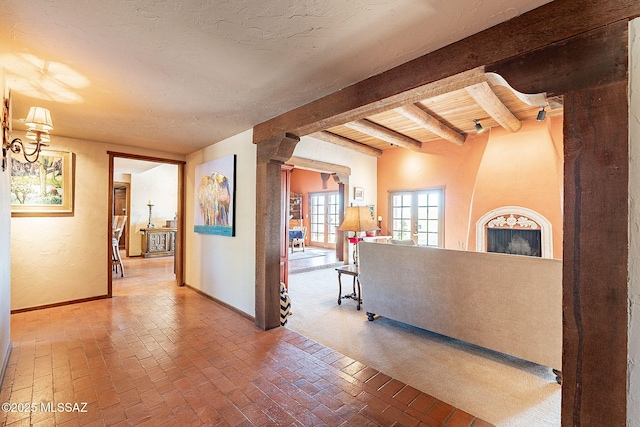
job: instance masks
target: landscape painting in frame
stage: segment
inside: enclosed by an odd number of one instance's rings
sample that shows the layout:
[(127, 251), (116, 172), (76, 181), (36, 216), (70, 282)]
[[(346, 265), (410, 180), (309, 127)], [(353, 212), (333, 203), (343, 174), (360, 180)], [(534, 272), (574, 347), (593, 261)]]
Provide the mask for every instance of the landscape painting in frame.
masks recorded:
[(73, 153), (69, 152), (49, 150), (42, 150), (37, 160), (33, 163), (27, 162), (21, 154), (14, 154), (11, 159), (11, 178), (10, 183), (12, 216), (68, 216), (73, 215)]
[(228, 236), (235, 236), (235, 176), (236, 154), (204, 163), (195, 167), (194, 232), (201, 233)]

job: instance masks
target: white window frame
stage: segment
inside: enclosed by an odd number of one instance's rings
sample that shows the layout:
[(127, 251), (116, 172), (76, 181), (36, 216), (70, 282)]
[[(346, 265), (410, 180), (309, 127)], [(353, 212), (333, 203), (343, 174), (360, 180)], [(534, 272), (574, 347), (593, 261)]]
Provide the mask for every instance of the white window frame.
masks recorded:
[(407, 195), (411, 195), (411, 214), (409, 236), (416, 243), (418, 243), (419, 225), (419, 221), (431, 220), (431, 217), (425, 218), (419, 218), (418, 196), (421, 194), (437, 194), (439, 198), (439, 202), (437, 208), (437, 244), (420, 243), (421, 245), (437, 247), (444, 247), (444, 214), (445, 196), (443, 187), (430, 188), (413, 190), (405, 190), (389, 191), (388, 200), (389, 211), (388, 216), (389, 220), (388, 227), (389, 233), (395, 240), (394, 227), (394, 221), (397, 217), (394, 217), (394, 196)]

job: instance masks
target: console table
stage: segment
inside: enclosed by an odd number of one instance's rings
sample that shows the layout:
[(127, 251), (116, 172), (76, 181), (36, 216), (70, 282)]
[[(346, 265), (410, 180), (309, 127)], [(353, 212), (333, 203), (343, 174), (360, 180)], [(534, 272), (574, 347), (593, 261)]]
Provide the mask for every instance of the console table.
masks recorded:
[(145, 258), (165, 256), (173, 256), (175, 252), (175, 237), (177, 229), (164, 227), (160, 228), (145, 228), (140, 230), (143, 234), (142, 239), (142, 254)]

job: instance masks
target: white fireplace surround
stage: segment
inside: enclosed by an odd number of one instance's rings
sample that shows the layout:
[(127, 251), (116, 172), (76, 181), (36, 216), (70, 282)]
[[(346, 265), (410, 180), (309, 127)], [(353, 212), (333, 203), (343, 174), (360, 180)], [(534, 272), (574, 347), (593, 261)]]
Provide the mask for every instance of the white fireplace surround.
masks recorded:
[[(494, 228), (495, 224), (507, 225), (512, 228), (516, 224), (520, 226), (519, 228), (528, 228), (535, 229), (540, 227), (541, 235), (542, 258), (553, 258), (552, 225), (544, 216), (528, 208), (517, 206), (505, 206), (490, 211), (481, 217), (476, 223), (476, 251), (481, 252), (486, 252), (486, 228)], [(494, 224), (489, 225), (490, 221)]]

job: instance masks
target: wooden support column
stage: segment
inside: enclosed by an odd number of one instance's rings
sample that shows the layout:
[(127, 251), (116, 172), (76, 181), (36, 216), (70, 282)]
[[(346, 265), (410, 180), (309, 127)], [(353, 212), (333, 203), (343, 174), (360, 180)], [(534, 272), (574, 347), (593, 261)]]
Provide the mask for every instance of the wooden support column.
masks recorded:
[(626, 119), (628, 112), (626, 81), (610, 85), (566, 94), (564, 98), (565, 111), (564, 134), (565, 148), (565, 200), (563, 270), (563, 349), (562, 426), (626, 426), (627, 354), (627, 320), (628, 188), (628, 127)]
[(279, 298), (280, 280), (280, 253), (282, 208), (281, 167), (292, 155), (299, 138), (292, 134), (287, 134), (257, 143), (256, 194), (256, 269), (255, 292), (255, 323), (260, 329), (267, 330), (280, 326)]
[(563, 312), (562, 420), (562, 426), (626, 426), (628, 291), (627, 277), (628, 243), (628, 100), (627, 96), (628, 66), (628, 22), (616, 22), (487, 67), (489, 71), (495, 70), (519, 91), (542, 92), (564, 96), (564, 153)]
[[(338, 223), (341, 224), (344, 219), (346, 208), (346, 201), (348, 200), (349, 192), (349, 175), (346, 174), (334, 173), (333, 178), (336, 183), (338, 183), (339, 201), (338, 211), (339, 215)], [(347, 261), (344, 263), (348, 263), (348, 250), (349, 246), (346, 240), (344, 231), (336, 230), (336, 256), (339, 261)]]

